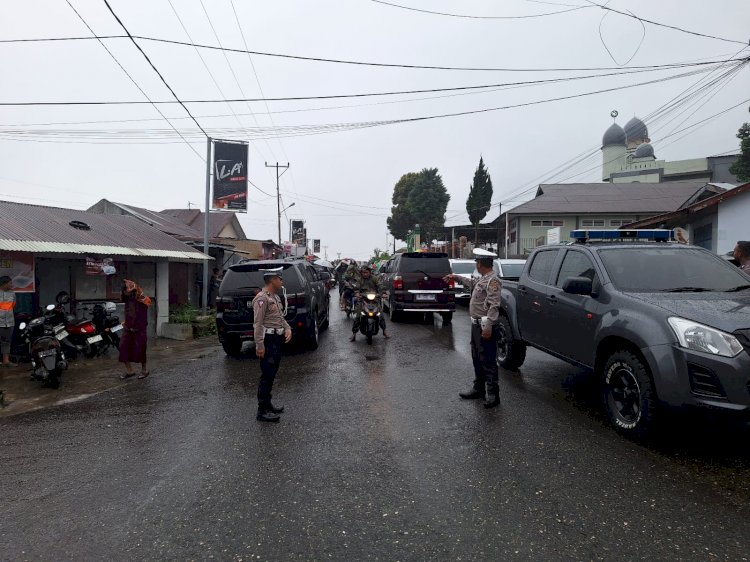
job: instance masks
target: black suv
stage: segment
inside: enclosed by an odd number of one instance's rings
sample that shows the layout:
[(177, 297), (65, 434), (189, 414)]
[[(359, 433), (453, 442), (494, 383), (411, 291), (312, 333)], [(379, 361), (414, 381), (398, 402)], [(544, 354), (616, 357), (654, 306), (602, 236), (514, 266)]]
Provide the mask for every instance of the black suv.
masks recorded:
[(328, 328), (330, 300), (327, 283), (330, 279), (329, 273), (320, 273), (310, 264), (303, 260), (286, 261), (282, 260), (266, 260), (264, 261), (244, 261), (230, 267), (223, 278), (216, 301), (217, 313), (216, 319), (219, 339), (226, 353), (231, 356), (240, 355), (244, 341), (254, 341), (254, 318), (252, 301), (264, 286), (263, 275), (265, 270), (283, 267), (284, 294), (280, 296), (286, 312), (285, 317), (293, 331), (293, 341), (314, 350), (318, 347), (320, 331)]
[(389, 311), (390, 319), (396, 323), (404, 313), (418, 312), (422, 313), (435, 312), (440, 313), (445, 324), (451, 323), (456, 307), (453, 283), (447, 283), (442, 279), (452, 272), (447, 254), (431, 252), (407, 252), (394, 256), (385, 266), (381, 277), (388, 295), (385, 304)]

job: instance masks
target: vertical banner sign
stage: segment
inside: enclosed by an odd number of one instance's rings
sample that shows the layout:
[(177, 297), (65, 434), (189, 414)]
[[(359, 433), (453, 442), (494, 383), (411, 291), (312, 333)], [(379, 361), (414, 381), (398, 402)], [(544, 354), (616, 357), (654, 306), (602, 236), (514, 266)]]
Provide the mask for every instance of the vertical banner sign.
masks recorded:
[(296, 245), (303, 245), (305, 240), (305, 236), (304, 221), (300, 220), (291, 220), (292, 236), (292, 243)]
[(237, 211), (247, 211), (247, 178), (248, 144), (218, 142), (214, 142), (213, 171), (213, 208)]
[(321, 243), (320, 239), (314, 239), (313, 242), (313, 253), (318, 254), (316, 253), (320, 253), (321, 247)]

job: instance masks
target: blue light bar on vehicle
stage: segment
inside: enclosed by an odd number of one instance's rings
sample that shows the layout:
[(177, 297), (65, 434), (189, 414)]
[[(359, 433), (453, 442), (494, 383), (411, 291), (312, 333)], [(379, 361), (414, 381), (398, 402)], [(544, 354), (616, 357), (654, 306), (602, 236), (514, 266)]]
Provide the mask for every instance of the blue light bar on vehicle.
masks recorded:
[(673, 231), (664, 229), (649, 229), (647, 230), (577, 230), (571, 231), (570, 237), (576, 241), (596, 241), (600, 240), (604, 241), (609, 240), (615, 241), (622, 240), (656, 241), (665, 242), (670, 241), (673, 237)]

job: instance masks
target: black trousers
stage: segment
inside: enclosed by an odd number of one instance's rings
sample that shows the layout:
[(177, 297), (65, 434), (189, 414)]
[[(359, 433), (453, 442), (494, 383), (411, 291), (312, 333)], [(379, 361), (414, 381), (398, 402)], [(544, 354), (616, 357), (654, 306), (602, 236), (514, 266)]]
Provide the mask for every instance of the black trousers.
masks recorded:
[(271, 403), (273, 384), (280, 365), (284, 335), (266, 334), (264, 338), (265, 353), (264, 357), (260, 360), (261, 375), (258, 388), (258, 406), (259, 410), (264, 411), (268, 409)]
[(488, 339), (481, 338), (481, 326), (472, 324), (471, 337), (471, 346), (472, 356), (475, 374), (474, 385), (474, 389), (478, 391), (484, 392), (486, 383), (488, 392), (496, 392), (499, 390), (498, 381), (498, 368), (496, 363), (497, 353), (497, 345), (498, 333), (497, 326), (493, 327), (492, 337)]

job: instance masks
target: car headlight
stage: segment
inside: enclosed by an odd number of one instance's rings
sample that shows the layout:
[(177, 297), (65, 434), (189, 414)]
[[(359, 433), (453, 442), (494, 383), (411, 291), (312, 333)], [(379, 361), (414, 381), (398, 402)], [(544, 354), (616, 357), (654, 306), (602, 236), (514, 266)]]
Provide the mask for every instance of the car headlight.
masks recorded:
[(734, 336), (711, 327), (700, 324), (693, 321), (675, 317), (670, 317), (668, 321), (678, 339), (680, 346), (687, 349), (727, 357), (734, 357), (743, 351), (743, 346)]

